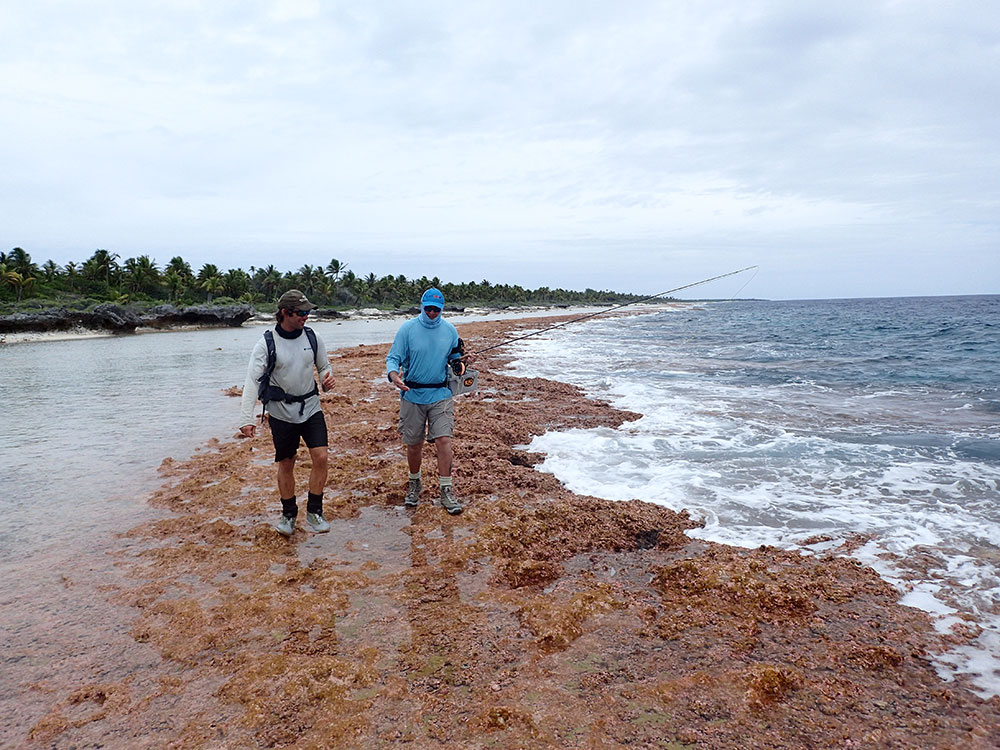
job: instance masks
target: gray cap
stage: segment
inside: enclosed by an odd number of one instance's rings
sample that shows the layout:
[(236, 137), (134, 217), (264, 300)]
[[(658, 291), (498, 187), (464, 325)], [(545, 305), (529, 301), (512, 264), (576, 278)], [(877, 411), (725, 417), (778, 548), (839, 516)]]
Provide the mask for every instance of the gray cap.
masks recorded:
[(318, 306), (309, 301), (303, 292), (296, 289), (292, 289), (285, 292), (278, 301), (277, 306), (280, 309), (287, 309), (305, 311), (314, 309)]

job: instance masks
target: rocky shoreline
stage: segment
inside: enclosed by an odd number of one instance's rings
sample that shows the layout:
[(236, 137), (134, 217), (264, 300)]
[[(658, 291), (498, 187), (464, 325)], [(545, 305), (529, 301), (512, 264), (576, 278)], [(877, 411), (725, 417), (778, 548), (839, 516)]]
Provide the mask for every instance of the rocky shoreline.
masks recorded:
[[(637, 500), (621, 503), (576, 495), (535, 467), (541, 457), (518, 448), (549, 429), (617, 427), (639, 416), (585, 397), (572, 385), (504, 375), (502, 355), (478, 361), (481, 392), (456, 403), (456, 489), (467, 504), (463, 515), (451, 517), (433, 502), (432, 449), (425, 460), (425, 497), (414, 511), (402, 507), (407, 471), (395, 428), (398, 394), (383, 379), (386, 346), (357, 346), (331, 354), (337, 387), (321, 397), (330, 432), (331, 471), (325, 498), (331, 532), (312, 536), (301, 526), (288, 541), (271, 528), (278, 511), (269, 436), (213, 444), (188, 462), (163, 461), (165, 486), (151, 501), (169, 516), (126, 533), (115, 555), (132, 582), (108, 587), (105, 595), (134, 609), (131, 637), (159, 653), (159, 662), (120, 681), (48, 684), (53, 704), (30, 732), (30, 746), (178, 747), (523, 748), (994, 748), (1000, 746), (1000, 698), (981, 700), (960, 681), (941, 681), (928, 657), (944, 645), (925, 613), (899, 605), (895, 589), (837, 549), (812, 557), (770, 548), (742, 549), (692, 539), (683, 532), (698, 525), (690, 516)], [(474, 350), (558, 318), (460, 324), (459, 332)], [(300, 487), (309, 469), (304, 459), (296, 469)]]
[(188, 325), (211, 326), (240, 326), (255, 315), (255, 309), (248, 305), (218, 306), (203, 305), (182, 307), (170, 305), (160, 305), (142, 313), (113, 304), (109, 303), (96, 306), (91, 312), (58, 308), (29, 313), (23, 312), (0, 317), (0, 334), (40, 333), (83, 329), (113, 333), (133, 333), (140, 327), (158, 329)]

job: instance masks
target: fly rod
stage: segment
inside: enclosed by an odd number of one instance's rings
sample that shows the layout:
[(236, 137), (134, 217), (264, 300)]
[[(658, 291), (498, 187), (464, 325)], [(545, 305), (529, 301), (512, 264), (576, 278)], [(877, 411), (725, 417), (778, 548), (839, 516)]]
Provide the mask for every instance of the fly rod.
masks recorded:
[(473, 355), (478, 355), (496, 348), (537, 335), (558, 328), (577, 322), (614, 311), (631, 305), (651, 300), (717, 280), (742, 273), (759, 267), (756, 264), (744, 268), (681, 286), (662, 292), (611, 307), (607, 309), (594, 312), (517, 337), (489, 346), (471, 353)]

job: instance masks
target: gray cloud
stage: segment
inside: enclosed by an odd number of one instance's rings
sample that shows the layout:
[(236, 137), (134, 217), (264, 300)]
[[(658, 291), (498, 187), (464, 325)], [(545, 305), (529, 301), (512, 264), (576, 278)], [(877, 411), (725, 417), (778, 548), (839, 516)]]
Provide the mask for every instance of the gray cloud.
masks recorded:
[(162, 260), (179, 252), (196, 264), (297, 266), (342, 257), (360, 270), (555, 286), (606, 287), (652, 292), (752, 262), (765, 267), (747, 293), (777, 297), (996, 292), (1000, 280), (997, 118), (1000, 24), (988, 3), (961, 2), (947, 6), (849, 2), (821, 8), (790, 2), (319, 3), (308, 0), (247, 4), (97, 2), (78, 9), (44, 1), (7, 8), (0, 44), (2, 138), (0, 142), (0, 242), (24, 247), (38, 259), (79, 260), (98, 247), (112, 247), (124, 257), (148, 252)]

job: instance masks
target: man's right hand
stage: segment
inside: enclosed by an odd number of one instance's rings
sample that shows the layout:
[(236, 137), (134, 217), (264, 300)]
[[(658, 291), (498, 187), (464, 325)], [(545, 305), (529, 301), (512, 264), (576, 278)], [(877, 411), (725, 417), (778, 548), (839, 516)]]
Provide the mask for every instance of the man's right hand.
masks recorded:
[(240, 428), (240, 431), (243, 436), (251, 438), (255, 436), (256, 432), (256, 425), (250, 424), (251, 425), (246, 425)]
[(389, 376), (390, 381), (401, 391), (405, 392), (411, 389), (405, 384), (403, 380), (397, 372), (392, 372)]

